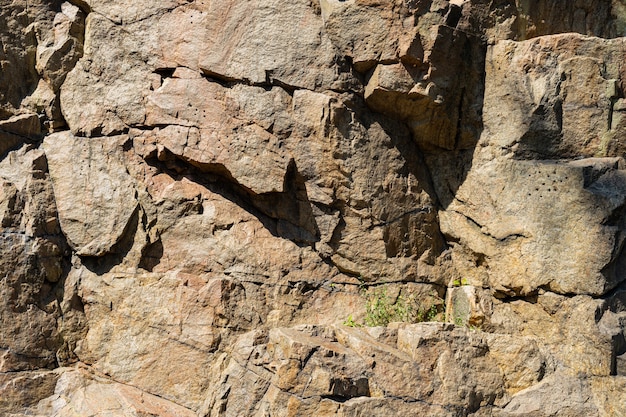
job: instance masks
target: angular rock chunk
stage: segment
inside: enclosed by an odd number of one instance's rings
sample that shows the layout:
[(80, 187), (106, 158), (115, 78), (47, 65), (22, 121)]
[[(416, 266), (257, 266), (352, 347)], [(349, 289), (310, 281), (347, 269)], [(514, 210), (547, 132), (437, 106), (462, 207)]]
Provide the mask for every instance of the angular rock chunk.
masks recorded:
[(623, 39), (606, 40), (570, 34), (543, 37), (523, 42), (503, 41), (490, 48), (486, 69), (487, 85), (485, 93), (485, 132), (490, 144), (509, 149), (519, 158), (565, 158), (622, 155), (625, 149), (619, 138), (623, 136), (626, 126), (623, 116), (626, 109), (624, 103), (626, 78), (621, 65), (625, 56)]
[(474, 146), (479, 137), (482, 126), (481, 116), (483, 80), (482, 75), (484, 60), (484, 45), (480, 38), (444, 25), (431, 27), (425, 34), (424, 39), (416, 38), (409, 49), (420, 49), (422, 58), (407, 59), (407, 51), (402, 62), (393, 64), (380, 63), (370, 75), (365, 91), (365, 97), (368, 105), (374, 110), (405, 121), (411, 130), (414, 138), (421, 147), (427, 149), (464, 149)]
[(58, 359), (57, 353), (63, 342), (58, 327), (58, 314), (56, 298), (50, 296), (51, 290), (62, 277), (66, 245), (59, 231), (53, 193), (43, 152), (39, 149), (33, 150), (24, 145), (20, 150), (12, 152), (0, 162), (0, 216), (1, 220), (0, 247), (0, 373), (6, 376), (0, 384), (0, 415), (6, 410), (5, 405), (12, 398), (19, 402), (22, 394), (13, 396), (21, 385), (27, 390), (37, 383), (16, 376), (13, 382), (7, 382), (15, 372), (55, 367)]
[(55, 371), (56, 383), (53, 394), (43, 399), (31, 408), (29, 415), (44, 415), (54, 417), (73, 415), (114, 415), (122, 417), (146, 416), (179, 417), (196, 417), (196, 413), (179, 405), (153, 395), (138, 388), (110, 380), (90, 373), (88, 369), (80, 368), (62, 368)]
[(481, 266), (488, 276), (485, 285), (505, 293), (523, 295), (531, 294), (542, 286), (563, 295), (568, 293), (602, 295), (626, 279), (621, 267), (624, 262), (622, 251), (623, 238), (617, 216), (626, 202), (626, 171), (619, 169), (619, 161), (612, 158), (601, 159), (581, 160), (569, 163), (503, 160), (483, 164), (469, 173), (468, 177), (457, 193), (455, 200), (441, 216), (442, 232), (454, 238), (459, 238), (462, 245), (466, 245), (472, 252), (484, 257)]
[(554, 375), (519, 393), (512, 400), (498, 415), (502, 417), (525, 416), (540, 416), (560, 415), (564, 416), (595, 415), (602, 415), (591, 394), (591, 388), (587, 381), (578, 379), (572, 376)]
[[(506, 388), (512, 393), (535, 385), (544, 378), (544, 373), (554, 371), (545, 366), (547, 359), (532, 338), (505, 337), (508, 343), (501, 343), (495, 337), (441, 323), (426, 323), (410, 325), (401, 324), (394, 328), (355, 329), (343, 326), (300, 326), (293, 328), (276, 328), (267, 332), (258, 330), (241, 335), (220, 364), (220, 373), (212, 380), (222, 388), (209, 395), (202, 412), (216, 413), (222, 409), (225, 416), (248, 415), (256, 407), (273, 412), (286, 409), (293, 415), (378, 415), (391, 416), (422, 415), (437, 416), (466, 415), (483, 407), (506, 405), (510, 398)], [(506, 382), (501, 370), (506, 370), (512, 377)]]
[[(342, 54), (350, 57), (356, 70), (360, 72), (365, 72), (373, 67), (377, 62), (384, 61), (397, 60), (398, 45), (408, 43), (415, 38), (418, 29), (414, 24), (414, 17), (410, 14), (415, 11), (412, 7), (403, 5), (394, 10), (394, 6), (398, 6), (398, 2), (393, 1), (372, 5), (367, 2), (357, 1), (321, 0), (320, 4), (322, 17), (324, 21), (324, 31), (333, 43)], [(432, 13), (433, 20), (438, 18), (442, 20), (442, 16)], [(397, 24), (400, 19), (404, 19), (403, 24)]]
[(84, 139), (74, 136), (67, 131), (46, 136), (44, 145), (57, 204), (61, 228), (71, 246), (78, 255), (91, 256), (101, 256), (107, 253), (123, 236), (130, 220), (137, 210), (136, 190), (123, 162), (122, 145), (126, 137)]
[(0, 121), (0, 157), (4, 157), (7, 152), (18, 147), (24, 143), (33, 141), (39, 138), (41, 132), (41, 128), (37, 114), (24, 114), (12, 117), (7, 120)]
[(148, 99), (146, 124), (154, 126), (170, 124), (161, 130), (157, 130), (148, 139), (179, 157), (204, 170), (216, 172), (233, 179), (255, 193), (282, 192), (290, 157), (284, 148), (283, 137), (291, 122), (287, 113), (291, 101), (289, 95), (279, 87), (267, 91), (262, 88), (239, 85), (232, 88), (226, 88), (217, 83), (208, 81), (202, 77), (192, 78), (168, 78)]
[(60, 92), (61, 109), (69, 127), (74, 134), (82, 136), (115, 135), (122, 132), (129, 126), (142, 124), (145, 118), (144, 100), (151, 87), (150, 76), (153, 68), (149, 65), (155, 58), (154, 52), (155, 44), (149, 29), (153, 23), (150, 19), (134, 24), (131, 29), (117, 25), (97, 13), (90, 13), (86, 20), (85, 44), (84, 55), (66, 77)]
[(12, 416), (20, 417), (28, 415), (40, 415), (32, 410), (39, 401), (53, 395), (56, 383), (59, 377), (58, 373), (51, 371), (31, 371), (29, 372), (4, 372), (0, 373), (0, 413), (5, 416)]
[[(623, 93), (619, 62), (624, 58), (623, 40), (605, 40), (569, 34), (544, 37), (519, 43), (506, 41), (491, 47), (488, 56), (484, 113), (485, 128), (473, 157), (471, 169), (467, 172), (451, 203), (441, 215), (441, 230), (452, 239), (460, 238), (460, 258), (472, 259), (476, 267), (467, 272), (477, 280), (472, 285), (485, 286), (508, 295), (530, 295), (542, 287), (561, 294), (579, 294), (602, 295), (626, 280), (623, 270), (624, 261), (623, 212), (626, 201), (626, 174), (622, 158), (586, 158), (569, 161), (573, 158), (622, 155), (620, 102)], [(440, 175), (436, 174), (435, 183), (442, 194), (447, 192)]]
[(54, 91), (58, 91), (64, 80), (67, 74), (74, 66), (83, 53), (84, 32), (85, 28), (84, 23), (85, 18), (83, 13), (78, 7), (67, 2), (61, 5), (61, 13), (57, 13), (54, 20), (54, 27), (49, 37), (38, 44), (37, 51), (37, 56), (36, 69), (49, 84)]
[(323, 23), (312, 2), (304, 1), (285, 2), (274, 0), (267, 0), (256, 2), (244, 2), (230, 0), (218, 2), (204, 2), (178, 8), (161, 19), (159, 32), (161, 49), (164, 53), (163, 65), (170, 67), (185, 66), (196, 69), (200, 68), (208, 74), (214, 74), (228, 80), (244, 80), (253, 84), (279, 83), (299, 88), (318, 90), (342, 87), (342, 80), (351, 81), (349, 71), (342, 75), (341, 59), (329, 40), (323, 33)]

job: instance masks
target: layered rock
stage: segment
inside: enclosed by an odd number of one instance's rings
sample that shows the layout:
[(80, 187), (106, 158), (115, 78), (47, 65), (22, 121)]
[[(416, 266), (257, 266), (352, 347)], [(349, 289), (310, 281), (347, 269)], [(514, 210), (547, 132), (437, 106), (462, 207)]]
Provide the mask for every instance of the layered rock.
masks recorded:
[[(272, 415), (594, 416), (625, 414), (626, 299), (623, 251), (626, 178), (621, 140), (624, 108), (623, 11), (617, 2), (554, 4), (547, 2), (301, 0), (290, 2), (170, 1), (147, 4), (114, 1), (4, 3), (0, 18), (5, 23), (0, 81), (0, 224), (0, 305), (0, 414), (12, 416), (118, 415), (209, 416)], [(447, 323), (390, 323), (397, 319)]]
[[(566, 368), (598, 375), (617, 374), (619, 357), (624, 353), (623, 330), (618, 323), (625, 314), (621, 308), (607, 308), (623, 298), (622, 222), (624, 201), (624, 163), (619, 150), (619, 113), (613, 110), (622, 93), (616, 58), (622, 51), (621, 40), (610, 41), (573, 35), (557, 35), (516, 43), (505, 41), (490, 48), (487, 64), (484, 120), (485, 128), (473, 156), (472, 165), (447, 207), (440, 215), (442, 232), (454, 241), (450, 255), (460, 276), (456, 280), (468, 287), (450, 299), (450, 306), (457, 306), (459, 320), (478, 323), (499, 332), (541, 336)], [(446, 178), (436, 179), (437, 188), (449, 192)], [(461, 272), (459, 265), (473, 264), (472, 270)], [(568, 316), (577, 319), (568, 323)]]

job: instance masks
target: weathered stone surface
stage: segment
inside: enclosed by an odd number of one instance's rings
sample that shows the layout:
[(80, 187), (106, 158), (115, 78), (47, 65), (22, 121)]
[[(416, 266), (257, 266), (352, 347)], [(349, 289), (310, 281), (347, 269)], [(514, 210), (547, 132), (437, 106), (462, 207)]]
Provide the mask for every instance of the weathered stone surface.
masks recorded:
[(122, 160), (122, 146), (127, 138), (122, 136), (114, 139), (84, 139), (75, 137), (69, 132), (51, 134), (45, 139), (44, 146), (50, 170), (50, 174), (55, 192), (61, 227), (70, 245), (78, 255), (93, 256), (100, 256), (108, 252), (120, 239), (124, 234), (132, 216), (137, 214), (136, 190)]
[[(549, 407), (539, 405), (547, 403), (572, 415), (579, 413), (597, 413), (604, 400), (594, 396), (590, 384), (555, 369), (553, 361), (541, 351), (535, 339), (469, 331), (438, 323), (415, 325), (402, 325), (396, 328), (373, 328), (369, 330), (338, 327), (303, 326), (292, 329), (276, 328), (267, 333), (256, 331), (242, 335), (221, 360), (222, 375), (214, 380), (222, 387), (207, 402), (201, 414), (216, 415), (248, 415), (260, 409), (270, 413), (287, 412), (295, 416), (317, 413), (347, 416), (364, 414), (397, 416), (418, 413), (437, 416), (469, 415), (480, 409), (490, 409), (489, 415), (523, 415), (524, 411), (538, 416), (551, 415)], [(541, 404), (534, 403), (533, 398), (542, 398)], [(571, 395), (571, 400), (562, 399), (563, 395)]]
[[(0, 320), (2, 324), (0, 335), (0, 372), (24, 371), (44, 367), (54, 367), (56, 363), (55, 354), (62, 340), (55, 326), (58, 313), (53, 287), (61, 275), (63, 266), (62, 256), (65, 249), (65, 242), (59, 234), (54, 197), (46, 171), (45, 157), (40, 150), (28, 151), (22, 149), (11, 153), (9, 157), (0, 163), (0, 175), (2, 182), (0, 210), (2, 214), (2, 233), (0, 237), (0, 289), (1, 295)], [(18, 159), (21, 163), (11, 163), (11, 159)]]
[(4, 156), (11, 150), (18, 148), (24, 143), (34, 141), (38, 139), (41, 133), (40, 124), (37, 115), (32, 113), (30, 114), (24, 114), (12, 117), (7, 120), (0, 121), (0, 155)]
[(155, 132), (152, 141), (178, 156), (201, 168), (215, 171), (230, 177), (255, 193), (282, 192), (290, 159), (284, 148), (284, 132), (291, 127), (287, 112), (291, 99), (283, 89), (277, 87), (268, 92), (264, 88), (240, 85), (228, 89), (217, 83), (209, 81), (194, 73), (192, 78), (169, 78), (149, 97), (146, 123), (153, 126), (172, 125)]
[(297, 88), (305, 88), (313, 90), (340, 89), (353, 81), (349, 65), (344, 61), (323, 31), (323, 22), (316, 2), (300, 1), (286, 3), (272, 0), (253, 3), (242, 3), (237, 1), (200, 3), (180, 7), (160, 20), (160, 45), (164, 52), (162, 65), (168, 67), (186, 66), (223, 79), (244, 80), (253, 84), (277, 83)]
[(521, 392), (497, 415), (504, 416), (541, 416), (552, 415), (567, 416), (590, 415), (599, 415), (599, 411), (590, 394), (590, 387), (586, 381), (570, 377), (564, 380), (564, 376), (560, 375), (547, 378), (540, 383), (525, 391)]
[[(278, 219), (275, 232), (294, 241), (312, 244), (323, 257), (329, 257), (346, 272), (367, 277), (383, 276), (424, 278), (443, 245), (438, 231), (427, 173), (421, 164), (406, 129), (397, 123), (390, 123), (375, 115), (361, 115), (362, 107), (353, 105), (335, 94), (323, 94), (298, 89), (292, 97), (281, 88), (266, 89), (236, 84), (227, 88), (193, 73), (177, 71), (149, 99), (147, 124), (171, 120), (172, 125), (141, 134), (135, 140), (143, 156), (154, 155), (166, 164), (172, 156), (187, 162), (199, 170), (236, 182), (244, 188), (243, 192), (253, 195), (252, 205), (272, 218)], [(369, 246), (369, 252), (354, 251), (354, 239), (363, 240), (357, 247)], [(189, 100), (190, 91), (204, 91), (199, 100)], [(389, 150), (383, 155), (373, 155), (379, 145)], [(399, 202), (393, 207), (385, 205), (387, 196)], [(345, 172), (360, 172), (355, 176), (349, 177)], [(408, 259), (420, 259), (417, 265)], [(257, 163), (261, 164), (259, 169), (251, 169)]]
[[(60, 93), (61, 109), (69, 127), (75, 135), (94, 136), (121, 133), (130, 126), (141, 124), (145, 118), (144, 102), (151, 85), (149, 76), (152, 72), (149, 65), (155, 58), (151, 53), (154, 47), (154, 37), (146, 28), (153, 22), (149, 19), (131, 25), (133, 29), (127, 30), (99, 14), (92, 13), (87, 16), (86, 23), (84, 54), (67, 76)], [(110, 46), (113, 40), (115, 47)]]
[[(44, 1), (0, 2), (0, 262), (0, 414), (14, 417), (83, 415), (318, 416), (614, 416), (625, 415), (626, 305), (623, 250), (626, 183), (622, 139), (624, 102), (623, 59), (624, 7), (617, 1), (586, 2), (421, 0), (165, 1), (147, 3), (101, 0)], [(447, 323), (396, 323), (392, 321), (443, 320)], [(386, 327), (360, 327), (381, 321)]]
[(2, 385), (2, 395), (0, 398), (0, 409), (4, 415), (13, 417), (29, 415), (38, 415), (30, 410), (36, 406), (39, 401), (51, 396), (54, 392), (56, 383), (60, 375), (54, 371), (28, 371), (16, 373), (3, 372), (0, 381)]
[[(613, 122), (606, 123), (613, 115), (613, 102), (617, 102), (621, 89), (616, 63), (621, 53), (621, 40), (609, 41), (572, 35), (559, 35), (518, 43), (502, 42), (491, 48), (487, 67), (484, 120), (485, 130), (473, 157), (472, 166), (441, 217), (442, 232), (456, 239), (475, 257), (478, 273), (472, 272), (475, 285), (486, 286), (509, 295), (526, 295), (535, 293), (540, 288), (563, 294), (582, 294), (603, 295), (623, 282), (621, 221), (624, 199), (624, 172), (621, 158), (589, 158), (572, 161), (564, 158), (612, 155), (620, 155), (619, 142), (611, 132)], [(447, 180), (434, 179), (438, 189), (445, 189)]]
[[(622, 240), (618, 225), (607, 221), (622, 210), (626, 188), (626, 176), (619, 166), (622, 162), (616, 159), (591, 159), (572, 162), (517, 161), (511, 160), (486, 162), (470, 172), (462, 187), (458, 191), (455, 199), (441, 215), (442, 232), (456, 238), (482, 259), (480, 267), (485, 273), (485, 281), (480, 284), (509, 295), (530, 295), (542, 287), (564, 295), (568, 293), (602, 295), (625, 280), (620, 267)], [(475, 205), (476, 201), (490, 202), (479, 206)], [(588, 251), (593, 246), (597, 251)]]
[[(3, 47), (0, 56), (0, 60), (3, 64), (0, 77), (0, 116), (3, 120), (15, 114), (20, 105), (21, 100), (28, 95), (28, 91), (32, 86), (37, 84), (37, 75), (33, 64), (36, 51), (36, 38), (34, 29), (31, 25), (30, 11), (24, 3), (14, 3), (10, 1), (3, 1), (0, 13), (0, 19), (3, 29), (1, 36)], [(33, 3), (33, 16), (37, 16), (47, 27), (51, 26), (51, 21), (45, 22), (46, 18), (50, 19), (50, 12), (47, 4), (43, 5), (38, 1)]]
[(474, 146), (482, 128), (481, 115), (483, 83), (482, 74), (484, 66), (484, 45), (482, 39), (455, 28), (442, 24), (422, 30), (422, 36), (412, 41), (410, 48), (420, 50), (419, 56), (409, 59), (402, 55), (401, 62), (393, 64), (384, 62), (378, 65), (370, 75), (365, 91), (365, 99), (372, 109), (406, 122), (412, 132), (414, 138), (422, 148), (462, 149)]
[(84, 31), (84, 13), (76, 6), (67, 2), (61, 3), (61, 12), (56, 14), (54, 21), (54, 27), (47, 39), (38, 40), (36, 69), (50, 85), (54, 91), (58, 91), (64, 81), (67, 74), (74, 66), (83, 53)]
[[(484, 130), (472, 157), (471, 166), (460, 163), (454, 167), (462, 176), (460, 180), (449, 177), (450, 171), (434, 176), (435, 187), (444, 202), (449, 201), (440, 215), (442, 233), (455, 242), (448, 253), (452, 274), (450, 286), (462, 286), (449, 290), (449, 318), (464, 323), (479, 323), (484, 330), (539, 338), (545, 349), (551, 352), (555, 366), (564, 368), (568, 377), (546, 379), (517, 393), (506, 407), (492, 411), (492, 415), (608, 415), (615, 410), (623, 414), (623, 406), (614, 407), (595, 396), (588, 379), (577, 379), (574, 375), (603, 376), (609, 390), (611, 375), (621, 374), (619, 363), (624, 352), (622, 319), (624, 312), (620, 294), (624, 279), (622, 271), (622, 217), (625, 191), (622, 153), (619, 149), (619, 123), (606, 121), (620, 118), (613, 105), (619, 101), (621, 77), (615, 65), (621, 55), (621, 40), (610, 41), (576, 35), (557, 35), (518, 43), (506, 41), (497, 44), (488, 51), (485, 85)], [(549, 408), (535, 406), (546, 401), (544, 395), (550, 397), (549, 404), (567, 403), (567, 407)], [(431, 155), (427, 160), (432, 164), (446, 159)], [(569, 400), (559, 399), (566, 392)]]
[(137, 388), (124, 384), (118, 383), (104, 376), (91, 373), (89, 368), (80, 367), (76, 368), (61, 368), (54, 373), (53, 391), (47, 396), (31, 407), (25, 415), (46, 416), (54, 417), (69, 416), (130, 416), (154, 415), (166, 417), (192, 417), (198, 414), (181, 406), (147, 393)]
[[(607, 40), (567, 34), (543, 37), (523, 42), (502, 42), (491, 48), (486, 72), (489, 79), (485, 93), (485, 101), (499, 104), (495, 106), (486, 105), (484, 118), (486, 131), (484, 136), (489, 144), (511, 150), (517, 158), (529, 159), (564, 158), (622, 155), (624, 151), (620, 143), (623, 100), (623, 75), (619, 64), (623, 57), (623, 38)], [(503, 119), (509, 120), (506, 124), (501, 123)]]
[(623, 18), (624, 10), (623, 4), (618, 1), (593, 1), (566, 3), (558, 3), (542, 0), (531, 0), (526, 2), (507, 1), (491, 5), (491, 17), (496, 25), (486, 32), (497, 39), (510, 39), (521, 40), (558, 33), (573, 32), (588, 35), (610, 38), (624, 36), (625, 27)]

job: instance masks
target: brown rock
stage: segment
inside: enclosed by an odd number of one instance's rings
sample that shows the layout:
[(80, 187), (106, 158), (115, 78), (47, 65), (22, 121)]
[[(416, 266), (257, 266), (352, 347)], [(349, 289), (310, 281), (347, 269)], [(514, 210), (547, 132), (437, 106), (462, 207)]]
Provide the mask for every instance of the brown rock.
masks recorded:
[(197, 416), (194, 412), (176, 404), (150, 394), (131, 386), (115, 382), (103, 376), (90, 373), (88, 369), (76, 368), (61, 368), (55, 375), (58, 379), (54, 388), (54, 393), (43, 399), (30, 410), (30, 415), (55, 416), (103, 415), (108, 414), (119, 416), (156, 415), (166, 417), (188, 417)]
[(58, 311), (52, 284), (60, 279), (63, 267), (63, 256), (66, 246), (56, 227), (56, 210), (50, 180), (46, 172), (45, 159), (41, 150), (30, 151), (23, 148), (10, 154), (0, 164), (0, 173), (3, 183), (0, 206), (2, 210), (2, 235), (0, 239), (0, 277), (0, 290), (1, 294), (0, 317), (2, 328), (0, 335), (1, 356), (0, 369), (6, 373), (52, 367), (56, 365), (56, 351), (63, 342), (57, 328)]
[(59, 375), (53, 371), (28, 371), (30, 372), (10, 373), (3, 372), (0, 378), (2, 385), (0, 400), (0, 411), (7, 416), (39, 415), (31, 411), (37, 404), (40, 400), (53, 395)]
[[(128, 31), (99, 14), (92, 13), (87, 17), (86, 26), (84, 55), (67, 75), (60, 92), (60, 99), (63, 115), (73, 134), (83, 136), (111, 135), (122, 132), (130, 126), (142, 124), (145, 119), (145, 109), (143, 104), (150, 89), (149, 76), (153, 70), (147, 62), (152, 62), (154, 58), (148, 59), (155, 47), (150, 31), (145, 29), (154, 23), (149, 19), (140, 21), (132, 25), (135, 29)], [(115, 47), (111, 47), (110, 41), (115, 42)], [(138, 52), (135, 50), (138, 45), (142, 46)]]
[[(609, 39), (624, 33), (620, 2), (472, 1), (301, 0), (124, 2), (120, 0), (30, 1), (1, 4), (0, 18), (0, 254), (0, 414), (10, 416), (122, 415), (283, 416), (486, 416), (623, 415), (626, 362), (626, 305), (623, 253), (625, 177), (621, 139), (624, 105), (622, 39)], [(452, 323), (393, 323), (445, 318)], [(386, 323), (386, 327), (359, 327), (364, 323)]]
[(4, 156), (10, 151), (20, 147), (23, 143), (34, 141), (40, 137), (41, 131), (39, 120), (36, 114), (22, 114), (24, 115), (14, 116), (6, 120), (0, 121), (0, 155)]
[(61, 12), (56, 14), (54, 21), (54, 27), (50, 34), (49, 38), (40, 41), (37, 48), (37, 58), (36, 69), (50, 85), (54, 91), (57, 91), (63, 83), (67, 74), (74, 66), (83, 53), (84, 31), (84, 14), (78, 7), (65, 1), (61, 6)]
[[(518, 158), (565, 158), (621, 155), (623, 151), (619, 142), (621, 113), (620, 98), (623, 94), (621, 76), (618, 63), (622, 60), (623, 41), (619, 39), (609, 40), (572, 35), (555, 35), (518, 43), (514, 42), (500, 42), (489, 51), (490, 58), (486, 69), (487, 75), (494, 82), (488, 82), (485, 94), (485, 136), (491, 144), (511, 150)], [(510, 122), (502, 125), (503, 118)]]
[[(122, 136), (114, 139), (84, 139), (75, 137), (69, 132), (52, 134), (45, 138), (44, 146), (55, 193), (61, 228), (71, 246), (79, 255), (90, 256), (101, 256), (108, 252), (123, 236), (132, 216), (136, 215), (138, 206), (135, 189), (121, 158), (122, 146), (127, 138)], [(68, 153), (68, 149), (74, 150)]]
[[(232, 178), (255, 193), (282, 192), (290, 156), (285, 152), (281, 132), (289, 127), (286, 112), (291, 100), (284, 90), (276, 87), (267, 93), (263, 88), (240, 86), (230, 89), (202, 78), (168, 78), (149, 98), (146, 124), (151, 125), (161, 125), (165, 123), (175, 125), (156, 132), (152, 140), (174, 154), (205, 170), (211, 170)], [(203, 91), (203, 95), (195, 95), (196, 91)], [(252, 165), (257, 164), (260, 171)], [(273, 129), (277, 131), (276, 135), (272, 133)]]
[(439, 416), (476, 411), (482, 405), (507, 403), (499, 366), (511, 368), (507, 354), (516, 348), (526, 356), (515, 359), (526, 368), (521, 373), (526, 377), (535, 376), (525, 383), (518, 379), (510, 384), (516, 388), (532, 385), (545, 376), (545, 359), (531, 340), (509, 339), (507, 344), (492, 343), (486, 335), (456, 328), (450, 325), (432, 323), (417, 325), (403, 325), (394, 330), (377, 328), (367, 331), (342, 327), (301, 326), (295, 329), (275, 329), (266, 334), (256, 331), (241, 336), (221, 367), (223, 373), (219, 380), (222, 388), (205, 403), (210, 415), (238, 415), (250, 413), (254, 406), (270, 411), (287, 410), (294, 416), (315, 412), (333, 415), (358, 415), (362, 413), (398, 416), (419, 412)]

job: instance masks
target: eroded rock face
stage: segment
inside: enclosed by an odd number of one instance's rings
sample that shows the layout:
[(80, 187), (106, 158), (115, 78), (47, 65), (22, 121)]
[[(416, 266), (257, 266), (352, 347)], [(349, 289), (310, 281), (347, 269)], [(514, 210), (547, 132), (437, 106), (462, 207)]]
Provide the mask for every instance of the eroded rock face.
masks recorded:
[[(0, 102), (0, 414), (11, 416), (119, 415), (200, 416), (409, 416), (609, 416), (626, 414), (626, 296), (624, 248), (626, 185), (623, 138), (624, 86), (624, 10), (620, 2), (543, 2), (304, 0), (134, 2), (79, 0), (2, 4)], [(392, 323), (405, 318), (429, 323)], [(362, 327), (365, 322), (387, 326)]]
[(137, 211), (136, 191), (121, 158), (122, 154), (123, 138), (109, 138), (102, 140), (92, 139), (88, 141), (75, 137), (69, 132), (51, 134), (44, 140), (44, 148), (55, 194), (61, 227), (70, 245), (79, 256), (100, 256), (111, 251), (112, 247), (119, 241), (129, 226), (130, 221)]

